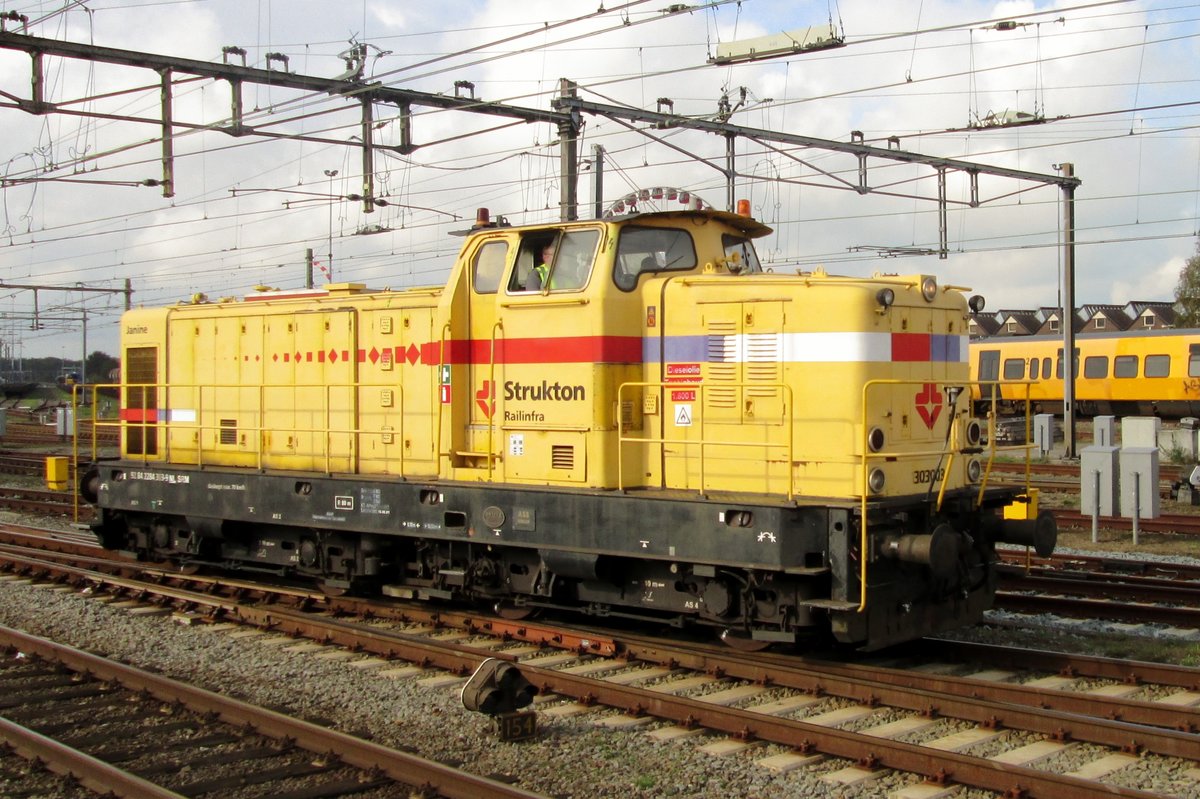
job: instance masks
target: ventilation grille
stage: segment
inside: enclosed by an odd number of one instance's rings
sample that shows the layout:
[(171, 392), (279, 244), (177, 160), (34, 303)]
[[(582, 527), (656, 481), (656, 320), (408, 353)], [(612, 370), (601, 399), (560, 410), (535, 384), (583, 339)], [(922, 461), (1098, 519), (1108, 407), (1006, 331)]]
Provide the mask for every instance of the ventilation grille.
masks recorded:
[(738, 404), (737, 389), (733, 387), (721, 387), (712, 384), (727, 383), (736, 383), (738, 379), (738, 347), (737, 322), (730, 320), (715, 320), (708, 323), (707, 350), (708, 361), (706, 380), (708, 387), (705, 392), (708, 408), (736, 408)]
[[(745, 379), (747, 383), (779, 383), (781, 378), (781, 338), (779, 334), (772, 333), (768, 334), (751, 334), (746, 337), (746, 366)], [(764, 397), (774, 397), (779, 390), (774, 386), (761, 388), (751, 387), (747, 389), (747, 396)]]
[(631, 431), (639, 431), (643, 429), (642, 416), (636, 413), (636, 407), (634, 401), (622, 401), (620, 405), (621, 426), (624, 430)]
[[(125, 408), (154, 411), (157, 407), (157, 348), (153, 347), (126, 348), (123, 381), (128, 385), (125, 391)], [(157, 455), (157, 428), (155, 424), (129, 424), (125, 429), (126, 441), (126, 452), (131, 455)], [(141, 415), (142, 422), (155, 418), (155, 414), (147, 413)]]
[(237, 424), (236, 420), (221, 419), (220, 422), (220, 432), (219, 443), (225, 445), (237, 445)]
[(551, 455), (551, 465), (553, 469), (568, 470), (574, 469), (574, 447), (570, 445), (553, 445)]

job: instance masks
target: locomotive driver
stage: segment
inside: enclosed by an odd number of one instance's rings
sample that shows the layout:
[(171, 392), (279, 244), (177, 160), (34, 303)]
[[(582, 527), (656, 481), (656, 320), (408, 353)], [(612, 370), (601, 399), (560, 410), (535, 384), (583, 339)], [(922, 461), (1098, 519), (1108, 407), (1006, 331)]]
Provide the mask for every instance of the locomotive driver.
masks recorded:
[(547, 287), (548, 279), (555, 252), (555, 245), (553, 240), (544, 246), (541, 251), (540, 262), (534, 267), (533, 271), (538, 276), (537, 287), (538, 289)]

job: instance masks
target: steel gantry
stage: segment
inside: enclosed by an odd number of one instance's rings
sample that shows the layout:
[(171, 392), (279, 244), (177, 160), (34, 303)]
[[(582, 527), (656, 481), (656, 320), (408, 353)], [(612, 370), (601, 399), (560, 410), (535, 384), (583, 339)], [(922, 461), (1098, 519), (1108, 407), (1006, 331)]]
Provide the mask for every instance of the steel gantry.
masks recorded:
[[(978, 178), (985, 175), (1062, 189), (1065, 207), (1063, 320), (1069, 321), (1074, 308), (1074, 190), (1081, 184), (1069, 165), (1061, 165), (1059, 174), (1045, 174), (902, 150), (895, 136), (883, 148), (867, 144), (856, 131), (849, 143), (729, 123), (730, 113), (719, 113), (714, 120), (675, 114), (669, 97), (658, 101), (673, 112), (652, 111), (584, 100), (572, 80), (562, 79), (551, 111), (457, 95), (460, 81), (453, 96), (414, 91), (362, 80), (367, 48), (360, 44), (343, 54), (348, 70), (334, 79), (290, 73), (286, 55), (267, 53), (266, 64), (283, 64), (283, 69), (255, 68), (229, 63), (230, 57), (246, 58), (244, 49), (224, 47), (223, 64), (42, 38), (0, 29), (0, 48), (27, 52), (32, 59), (30, 96), (27, 100), (0, 89), (1, 105), (39, 115), (55, 113), (158, 125), (161, 129), (162, 179), (143, 183), (161, 186), (164, 198), (175, 195), (173, 144), (177, 129), (218, 131), (233, 136), (255, 136), (323, 143), (360, 148), (362, 155), (362, 195), (349, 195), (368, 213), (387, 202), (374, 194), (374, 155), (377, 149), (409, 154), (421, 146), (413, 137), (412, 106), (423, 106), (553, 124), (558, 130), (560, 151), (560, 219), (578, 219), (579, 138), (585, 113), (608, 118), (725, 175), (728, 210), (732, 210), (736, 179), (788, 182), (883, 196), (931, 199), (899, 190), (895, 185), (870, 181), (873, 161), (927, 165), (936, 175), (939, 228), (939, 258), (948, 256), (947, 208), (952, 202), (974, 208), (1028, 189), (982, 198)], [(143, 86), (90, 98), (51, 102), (45, 97), (44, 60), (48, 55), (152, 70), (157, 73), (162, 108), (159, 119), (87, 111), (77, 107), (90, 100), (154, 88)], [(343, 140), (273, 130), (247, 123), (241, 92), (248, 83), (342, 98), (361, 107), (360, 135)], [(199, 79), (222, 81), (230, 86), (230, 113), (226, 119), (207, 123), (183, 122), (173, 116), (173, 87)], [(742, 137), (811, 169), (823, 182), (751, 175), (737, 171), (737, 139)], [(724, 165), (693, 153), (655, 134), (655, 130), (686, 128), (722, 137), (726, 143)], [(818, 166), (791, 151), (796, 147), (845, 154), (856, 160), (856, 181)], [(399, 142), (386, 144), (375, 141), (375, 103), (394, 105), (399, 111)], [(950, 173), (963, 173), (969, 181), (970, 199), (961, 202), (949, 199), (945, 184)], [(1073, 455), (1072, 374), (1067, 374), (1066, 408), (1068, 452)], [(1072, 350), (1073, 325), (1064, 324), (1064, 347)], [(1065, 357), (1064, 366), (1070, 373), (1073, 359)], [(20, 180), (4, 179), (5, 186)]]
[[(149, 185), (161, 185), (164, 198), (174, 196), (173, 147), (176, 128), (219, 131), (232, 136), (259, 136), (357, 147), (362, 151), (363, 169), (362, 211), (370, 213), (377, 204), (374, 189), (374, 151), (380, 148), (407, 155), (419, 147), (412, 137), (412, 106), (424, 106), (511, 118), (526, 122), (546, 122), (561, 126), (574, 124), (571, 114), (461, 97), (407, 90), (361, 80), (361, 74), (366, 55), (365, 48), (353, 52), (348, 61), (354, 63), (348, 78), (325, 78), (287, 72), (287, 57), (277, 53), (267, 54), (267, 63), (284, 63), (285, 69), (263, 69), (228, 63), (230, 55), (244, 57), (244, 51), (234, 47), (223, 48), (224, 63), (218, 63), (48, 39), (5, 31), (0, 32), (0, 48), (27, 52), (31, 57), (31, 95), (28, 100), (0, 90), (0, 96), (9, 101), (0, 105), (39, 115), (54, 113), (158, 125), (161, 129), (162, 179)], [(44, 62), (46, 55), (153, 70), (159, 75), (161, 114), (159, 119), (85, 111), (76, 107), (94, 98), (81, 98), (54, 103), (45, 99)], [(243, 87), (248, 84), (285, 88), (322, 95), (339, 96), (360, 105), (362, 118), (358, 140), (343, 140), (300, 134), (282, 133), (247, 124), (242, 97)], [(198, 78), (225, 81), (231, 89), (230, 114), (226, 119), (209, 123), (187, 123), (173, 117), (173, 87)], [(374, 103), (392, 104), (399, 109), (400, 141), (396, 144), (382, 144), (374, 140)], [(128, 89), (125, 93), (146, 91), (146, 85)]]

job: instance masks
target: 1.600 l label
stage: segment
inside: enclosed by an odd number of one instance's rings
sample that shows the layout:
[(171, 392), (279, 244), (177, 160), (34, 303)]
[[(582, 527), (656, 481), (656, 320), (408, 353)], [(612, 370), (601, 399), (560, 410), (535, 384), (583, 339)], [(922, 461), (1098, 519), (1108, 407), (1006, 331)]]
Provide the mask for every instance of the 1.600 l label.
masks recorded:
[(938, 469), (915, 470), (913, 473), (913, 482), (918, 485), (943, 480), (945, 473), (945, 468), (936, 468)]

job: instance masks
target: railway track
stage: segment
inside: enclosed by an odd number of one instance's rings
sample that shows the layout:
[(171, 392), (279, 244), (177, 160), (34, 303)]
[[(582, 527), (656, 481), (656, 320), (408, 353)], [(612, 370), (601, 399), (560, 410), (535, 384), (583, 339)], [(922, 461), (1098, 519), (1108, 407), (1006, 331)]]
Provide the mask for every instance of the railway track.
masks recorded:
[[(1073, 478), (1074, 483), (1078, 484), (1080, 473), (1080, 467), (1078, 463), (1030, 463), (1030, 469), (1031, 475), (1039, 477), (1049, 477), (1053, 476)], [(993, 472), (1011, 475), (1016, 474), (1024, 474), (1026, 469), (1024, 462), (996, 461), (991, 467)], [(1162, 464), (1160, 468), (1160, 476), (1163, 481), (1174, 482), (1182, 479), (1183, 467), (1172, 464)]]
[[(588, 715), (601, 727), (644, 729), (661, 741), (682, 740), (703, 734), (704, 748), (728, 752), (770, 742), (777, 753), (760, 759), (764, 768), (796, 769), (820, 757), (844, 758), (851, 763), (826, 779), (841, 786), (874, 779), (887, 770), (898, 770), (946, 785), (952, 783), (1030, 797), (1151, 796), (1163, 796), (1099, 780), (1134, 766), (1179, 772), (1178, 796), (1200, 790), (1200, 749), (1197, 671), (1184, 669), (1174, 677), (1182, 685), (1163, 685), (1139, 698), (1137, 688), (1114, 675), (1104, 683), (1069, 692), (1053, 673), (1017, 685), (993, 666), (962, 675), (941, 674), (936, 663), (922, 669), (802, 661), (770, 653), (752, 660), (724, 649), (622, 636), (608, 653), (601, 636), (543, 629), (541, 644), (559, 642), (565, 649), (524, 651), (489, 621), (440, 612), (419, 620), (428, 610), (404, 609), (408, 627), (395, 631), (309, 612), (309, 607), (382, 619), (388, 606), (287, 592), (284, 598), (260, 598), (252, 603), (219, 597), (211, 584), (196, 590), (178, 587), (191, 577), (176, 575), (159, 587), (43, 563), (29, 570), (123, 591), (207, 617), (239, 618), (282, 635), (309, 638), (365, 657), (409, 661), (417, 675), (439, 668), (455, 686), (486, 657), (512, 660), (543, 694), (538, 712), (550, 716)], [(1088, 747), (1090, 760), (1067, 774), (1044, 767), (1072, 747)], [(594, 653), (580, 643), (585, 641), (600, 647)]]
[[(1076, 495), (1080, 494), (1080, 466), (1076, 463), (1031, 463), (1029, 470), (1030, 484), (1045, 492), (1056, 492)], [(992, 465), (992, 479), (999, 483), (1008, 484), (1023, 483), (1027, 474), (1024, 463), (997, 462)], [(1173, 485), (1183, 478), (1183, 467), (1172, 464), (1165, 464), (1160, 467), (1159, 494), (1165, 500), (1171, 500)]]
[[(75, 445), (74, 436), (56, 434), (53, 427), (45, 429), (34, 426), (15, 428), (10, 424), (6, 433), (0, 438), (6, 446), (22, 446), (34, 448), (45, 446), (71, 447)], [(95, 435), (89, 430), (80, 430), (78, 438), (78, 446), (81, 452), (90, 452), (93, 446), (103, 448), (115, 448), (118, 443), (118, 434), (102, 432)]]
[(151, 798), (219, 796), (252, 791), (261, 796), (288, 795), (297, 780), (305, 781), (308, 796), (340, 797), (371, 792), (371, 796), (406, 798), (421, 790), (447, 797), (530, 799), (535, 794), (366, 741), (314, 724), (5, 627), (0, 627), (0, 644), (9, 654), (0, 659), (0, 682), (6, 689), (0, 701), (0, 738), (22, 756), (79, 782), (100, 795)]
[(73, 492), (26, 488), (0, 487), (0, 508), (25, 513), (50, 517), (67, 517), (82, 522), (90, 521), (94, 515), (92, 507), (79, 500)]
[(1045, 559), (1035, 558), (1026, 567), (1024, 554), (1009, 552), (1001, 554), (1006, 564), (999, 569), (1000, 581), (996, 605), (1003, 610), (1027, 613), (1050, 613), (1071, 618), (1102, 619), (1138, 624), (1152, 623), (1181, 628), (1200, 629), (1200, 567), (1178, 564), (1157, 564), (1140, 562), (1121, 567), (1119, 560), (1094, 557), (1064, 556)]

